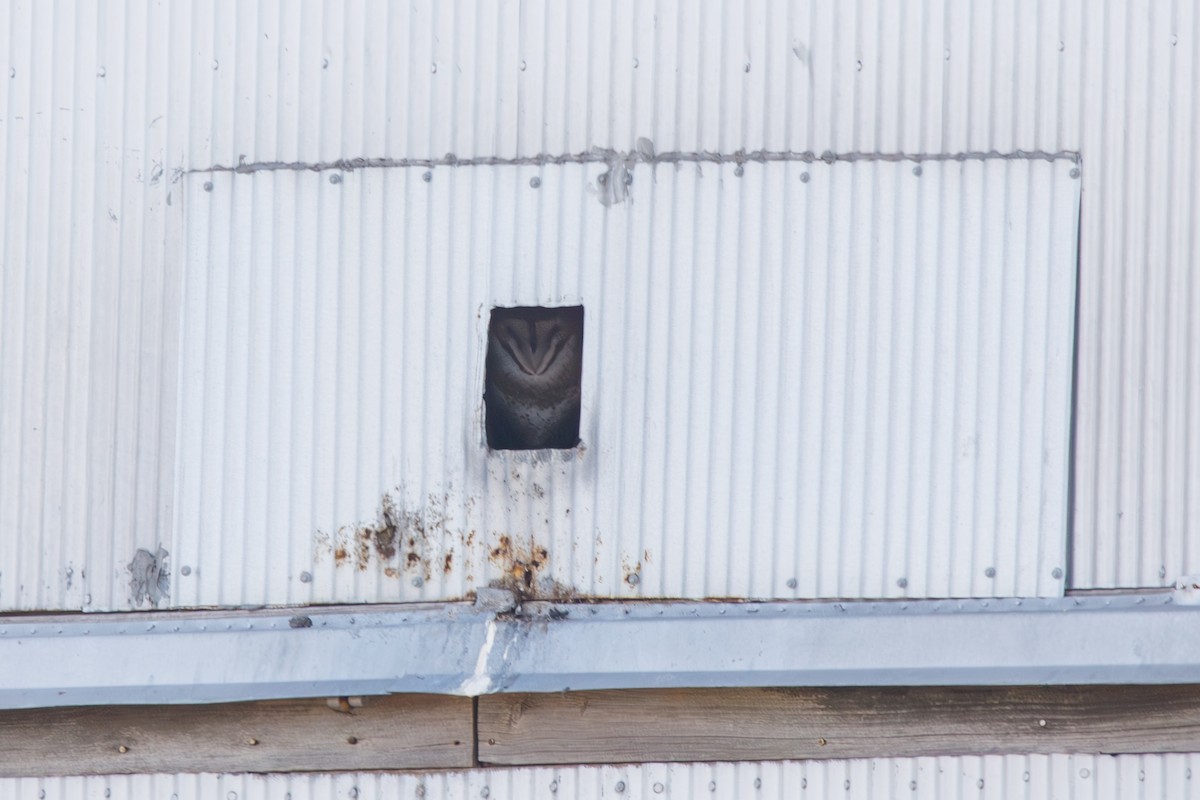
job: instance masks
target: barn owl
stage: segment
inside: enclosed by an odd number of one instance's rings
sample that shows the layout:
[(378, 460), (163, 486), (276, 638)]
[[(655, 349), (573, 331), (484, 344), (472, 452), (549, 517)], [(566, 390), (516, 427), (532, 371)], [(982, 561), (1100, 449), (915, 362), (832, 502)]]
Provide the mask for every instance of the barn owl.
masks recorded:
[(558, 308), (524, 307), (493, 309), (490, 321), (485, 383), (485, 419), (489, 446), (494, 449), (572, 448), (579, 442), (580, 392), (582, 353), (583, 307)]

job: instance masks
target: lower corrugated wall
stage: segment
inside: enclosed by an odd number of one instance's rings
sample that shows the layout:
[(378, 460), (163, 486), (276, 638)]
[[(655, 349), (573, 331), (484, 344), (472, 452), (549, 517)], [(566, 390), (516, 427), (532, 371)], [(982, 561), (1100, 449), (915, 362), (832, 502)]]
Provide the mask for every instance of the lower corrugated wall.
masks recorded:
[(838, 761), (713, 763), (501, 769), (479, 769), (460, 772), (255, 775), (146, 775), (0, 779), (0, 796), (17, 800), (147, 800), (414, 800), (529, 800), (535, 798), (738, 798), (832, 800), (1057, 800), (1104, 800), (1115, 798), (1183, 800), (1200, 796), (1193, 774), (1200, 765), (1200, 754), (1160, 755), (1053, 755), (863, 759)]

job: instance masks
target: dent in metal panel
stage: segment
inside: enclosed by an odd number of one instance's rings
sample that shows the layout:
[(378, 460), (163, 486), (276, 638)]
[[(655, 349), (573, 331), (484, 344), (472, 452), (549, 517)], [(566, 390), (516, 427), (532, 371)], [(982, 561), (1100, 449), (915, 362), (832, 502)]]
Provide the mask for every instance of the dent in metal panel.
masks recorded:
[[(1035, 595), (1060, 593), (1065, 523), (1065, 474), (1078, 171), (1072, 158), (756, 160), (649, 155), (645, 146), (629, 163), (620, 206), (594, 201), (615, 172), (607, 160), (536, 167), (473, 165), (444, 169), (370, 168), (332, 175), (287, 169), (212, 174), (210, 192), (189, 175), (178, 481), (173, 553), (191, 574), (178, 580), (177, 605), (450, 599), (492, 582), (534, 596), (766, 597)], [(483, 359), (489, 309), (496, 305), (584, 305), (586, 320), (580, 447), (556, 451), (487, 451), (483, 430)]]
[(324, 800), (331, 797), (371, 800), (418, 797), (433, 800), (483, 797), (495, 800), (523, 800), (560, 798), (647, 797), (702, 799), (715, 797), (808, 798), (815, 800), (996, 800), (1015, 796), (1091, 800), (1130, 797), (1187, 800), (1200, 795), (1191, 774), (1200, 768), (1200, 755), (1186, 753), (1154, 755), (1045, 755), (955, 756), (808, 761), (570, 766), (406, 773), (278, 774), (121, 775), (47, 779), (34, 778), (0, 779), (0, 792), (16, 797), (43, 797), (47, 800), (83, 796), (128, 800), (169, 795), (184, 800), (224, 797), (233, 800)]

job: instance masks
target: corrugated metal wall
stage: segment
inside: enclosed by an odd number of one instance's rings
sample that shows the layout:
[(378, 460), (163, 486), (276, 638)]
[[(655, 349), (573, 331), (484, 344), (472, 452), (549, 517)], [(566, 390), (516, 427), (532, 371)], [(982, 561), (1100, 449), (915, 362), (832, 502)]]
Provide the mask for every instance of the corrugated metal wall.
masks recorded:
[[(420, 169), (213, 176), (210, 190), (189, 183), (178, 488), (173, 554), (189, 569), (172, 600), (185, 605), (452, 598), (494, 580), (524, 581), (535, 594), (774, 597), (1033, 595), (1059, 592), (1065, 551), (1067, 434), (1078, 186), (1072, 159), (992, 161), (638, 166), (620, 207), (597, 202), (604, 164), (438, 169), (427, 184)], [(490, 307), (565, 303), (585, 305), (582, 447), (550, 453), (487, 452), (482, 429), (483, 364)]]
[(1111, 798), (1186, 800), (1200, 795), (1193, 772), (1200, 770), (1200, 757), (1194, 754), (1133, 756), (1049, 755), (875, 759), (805, 762), (660, 764), (503, 769), (421, 774), (261, 775), (147, 775), (36, 779), (0, 779), (0, 790), (6, 797), (48, 800), (137, 800), (148, 797), (170, 797), (174, 800), (318, 800), (397, 800), (417, 797), (432, 800), (568, 798), (689, 798), (738, 797), (846, 800), (894, 798), (898, 800), (986, 800), (1021, 797), (1030, 800), (1104, 800)]
[[(227, 604), (287, 595), (307, 571), (317, 592), (380, 597), (374, 578), (351, 575), (321, 585), (322, 565), (303, 569), (316, 533), (296, 519), (276, 476), (266, 496), (251, 493), (241, 470), (295, 438), (296, 415), (271, 423), (270, 444), (260, 434), (264, 399), (251, 391), (265, 381), (272, 410), (290, 362), (253, 360), (249, 348), (226, 360), (218, 339), (177, 338), (197, 296), (191, 282), (180, 312), (180, 285), (192, 260), (237, 257), (206, 289), (205, 319), (253, 326), (257, 343), (296, 319), (282, 300), (269, 318), (246, 317), (256, 298), (282, 285), (285, 254), (319, 243), (321, 259), (361, 258), (359, 225), (383, 225), (404, 197), (386, 193), (381, 204), (361, 186), (414, 181), (435, 158), (428, 191), (472, 191), (451, 161), (593, 153), (593, 147), (635, 152), (642, 137), (659, 152), (925, 153), (1079, 151), (1083, 158), (1072, 584), (1078, 586), (1157, 584), (1194, 571), (1200, 502), (1200, 427), (1194, 420), (1200, 371), (1196, 242), (1194, 89), (1200, 68), (1196, 8), (1131, 0), (1028, 2), (1018, 11), (945, 2), (653, 4), (596, 0), (585, 7), (532, 3), (218, 3), (34, 4), (8, 0), (0, 12), (0, 143), (4, 158), (0, 382), (0, 607), (121, 609), (156, 579), (158, 545), (170, 550), (171, 602), (208, 596)], [(377, 398), (360, 397), (343, 357), (360, 339), (349, 336), (327, 347), (314, 370), (333, 377), (314, 394), (313, 413), (359, 404), (363, 415), (418, 390), (409, 375), (382, 375)], [(305, 180), (289, 170), (241, 175), (203, 172), (214, 166), (296, 161), (306, 165), (362, 157), (417, 160), (417, 166), (351, 172), (359, 193), (331, 184), (286, 196)], [(673, 583), (702, 594), (730, 586), (767, 594), (782, 575), (769, 575), (766, 588), (732, 581), (769, 557), (690, 547), (695, 572)], [(357, 498), (397, 487), (360, 485), (359, 470), (327, 434), (312, 431), (314, 475), (330, 468), (350, 527), (361, 521)], [(881, 574), (854, 538), (829, 576), (826, 555), (798, 558), (836, 586), (870, 593), (907, 575)], [(336, 241), (298, 229), (289, 249), (285, 229), (245, 231), (240, 214), (262, 214), (264, 198), (344, 232)], [(200, 464), (175, 459), (176, 421), (198, 402), (219, 430)], [(389, 316), (386, 324), (423, 341), (420, 366), (467, 339), (469, 328), (440, 334)], [(970, 560), (966, 592), (1055, 590), (1040, 573), (1022, 585), (997, 566), (996, 581), (973, 575), (983, 563)], [(196, 358), (246, 405), (230, 416), (210, 391), (196, 401)], [(287, 526), (289, 548), (266, 556), (247, 519)], [(521, 232), (496, 231), (516, 261), (533, 253), (546, 260), (550, 239), (522, 243)], [(196, 566), (209, 537), (222, 539), (219, 573), (181, 571)], [(372, 284), (320, 283), (304, 289), (327, 303)], [(404, 488), (406, 502), (427, 502), (437, 474), (422, 473)], [(407, 275), (414, 291), (441, 290), (448, 276), (435, 270)], [(181, 504), (219, 496), (199, 522), (174, 509), (177, 481)], [(470, 201), (500, 207), (536, 193), (522, 190)], [(587, 258), (612, 259), (585, 250), (614, 240), (608, 230), (578, 245)], [(552, 217), (549, 198), (512, 213)], [(728, 167), (703, 166), (707, 181), (729, 183)], [(220, 478), (197, 496), (190, 471)], [(440, 408), (445, 385), (422, 394), (427, 408)], [(561, 283), (512, 288), (553, 297)], [(797, 576), (796, 594), (828, 589)], [(179, 445), (194, 446), (197, 430), (179, 429)], [(228, 183), (258, 186), (219, 198)], [(177, 519), (204, 535), (188, 541)], [(313, 319), (312, 341), (341, 327), (318, 328)], [(201, 205), (230, 216), (206, 220)], [(376, 170), (408, 176), (371, 179)]]

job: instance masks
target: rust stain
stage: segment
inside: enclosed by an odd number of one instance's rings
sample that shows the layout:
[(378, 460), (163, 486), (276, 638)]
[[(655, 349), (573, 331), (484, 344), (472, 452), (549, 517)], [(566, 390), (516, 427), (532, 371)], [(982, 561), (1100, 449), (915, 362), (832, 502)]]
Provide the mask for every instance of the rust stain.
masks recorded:
[(533, 541), (516, 543), (508, 534), (498, 534), (495, 545), (489, 552), (489, 560), (500, 569), (501, 577), (491, 582), (492, 587), (509, 589), (523, 599), (566, 599), (575, 597), (575, 592), (544, 574), (550, 559), (548, 548)]
[(452, 572), (453, 564), (453, 551), (445, 553), (443, 567), (443, 573), (448, 575)]

